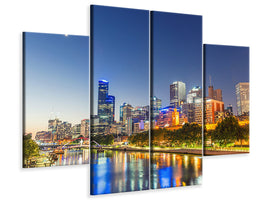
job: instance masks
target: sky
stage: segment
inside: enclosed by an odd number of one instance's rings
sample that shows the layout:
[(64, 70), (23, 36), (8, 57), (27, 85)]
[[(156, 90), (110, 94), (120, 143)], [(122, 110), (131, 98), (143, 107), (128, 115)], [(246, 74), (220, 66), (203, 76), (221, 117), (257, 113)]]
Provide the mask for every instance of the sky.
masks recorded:
[(175, 81), (183, 81), (186, 85), (186, 95), (194, 86), (198, 86), (202, 87), (202, 16), (160, 12), (152, 12), (152, 68), (151, 66), (152, 72), (152, 95), (162, 100), (162, 106), (164, 107), (170, 105), (170, 85)]
[(134, 106), (142, 106), (149, 105), (149, 12), (144, 10), (140, 10), (120, 8), (100, 6), (92, 6), (93, 11), (91, 16), (94, 24), (91, 24), (91, 33), (93, 42), (92, 53), (93, 60), (92, 67), (93, 99), (93, 114), (97, 114), (98, 85), (98, 81), (103, 79), (109, 81), (109, 95), (115, 96), (115, 120), (119, 121), (119, 108), (121, 104), (125, 102)]
[(235, 89), (235, 85), (240, 82), (249, 82), (249, 48), (247, 47), (230, 46), (218, 45), (208, 45), (210, 44), (204, 46), (205, 71), (206, 78), (205, 82), (206, 86), (206, 96), (208, 96), (208, 87), (210, 83), (209, 77), (211, 77), (211, 83), (215, 89), (221, 89), (222, 93), (223, 101), (226, 108), (229, 103), (233, 106), (233, 113), (237, 115), (236, 98)]
[(38, 131), (47, 131), (48, 125), (48, 120), (57, 117), (61, 120), (72, 123), (72, 125), (80, 123), (82, 119), (89, 118), (89, 36), (76, 36), (60, 34), (47, 34), (26, 32), (24, 35), (24, 74), (25, 86), (24, 90), (25, 94), (25, 132), (34, 134)]

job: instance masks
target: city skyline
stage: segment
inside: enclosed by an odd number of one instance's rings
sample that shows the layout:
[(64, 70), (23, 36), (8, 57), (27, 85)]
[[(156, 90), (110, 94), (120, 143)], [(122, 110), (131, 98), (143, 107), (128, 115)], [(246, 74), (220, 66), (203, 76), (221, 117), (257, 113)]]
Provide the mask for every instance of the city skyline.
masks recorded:
[(98, 80), (105, 80), (109, 81), (109, 94), (116, 97), (115, 106), (115, 120), (119, 122), (119, 117), (120, 105), (125, 102), (132, 105), (136, 105), (140, 106), (149, 105), (149, 23), (149, 12), (144, 10), (127, 9), (101, 6), (92, 6), (93, 12), (94, 13), (93, 18), (92, 35), (94, 43), (93, 47), (94, 51), (92, 52), (93, 60), (92, 66), (93, 73), (91, 76), (92, 80), (91, 80), (93, 91), (93, 104), (92, 115), (97, 115), (98, 87)]
[(33, 137), (38, 131), (46, 131), (48, 128), (47, 124), (49, 119), (60, 118), (74, 125), (80, 123), (82, 119), (89, 118), (89, 46), (89, 36), (81, 36), (61, 34), (49, 34), (25, 32), (24, 35), (24, 79), (25, 83), (24, 87), (25, 93), (25, 133), (33, 133)]
[(193, 87), (198, 86), (202, 87), (202, 17), (197, 15), (193, 15), (170, 13), (151, 11), (152, 35), (152, 65), (151, 72), (152, 80), (151, 84), (152, 90), (152, 96), (156, 96), (162, 100), (162, 105), (170, 105), (170, 91), (168, 89), (173, 82), (178, 81), (184, 82), (186, 86), (186, 95)]
[(236, 116), (237, 112), (237, 106), (236, 91), (235, 87), (237, 83), (244, 82), (249, 82), (249, 47), (234, 46), (218, 45), (204, 44), (204, 56), (205, 62), (204, 60), (205, 66), (204, 65), (205, 80), (206, 96), (208, 96), (208, 87), (210, 84), (210, 79), (212, 86), (216, 89), (222, 89), (222, 100), (224, 103), (225, 109), (230, 103), (233, 107), (233, 112)]

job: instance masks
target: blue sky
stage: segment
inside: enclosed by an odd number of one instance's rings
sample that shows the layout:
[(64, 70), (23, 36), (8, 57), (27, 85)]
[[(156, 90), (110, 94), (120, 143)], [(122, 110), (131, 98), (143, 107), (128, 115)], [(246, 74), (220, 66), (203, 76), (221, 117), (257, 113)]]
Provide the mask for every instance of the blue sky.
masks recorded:
[(34, 133), (41, 130), (47, 130), (48, 123), (48, 119), (57, 116), (63, 121), (67, 121), (73, 124), (80, 123), (81, 120), (89, 117), (89, 36), (76, 36), (60, 34), (52, 34), (32, 33), (26, 32), (24, 36), (24, 42), (25, 46), (24, 50), (25, 66), (25, 123), (26, 132), (30, 132)]
[(222, 91), (223, 101), (226, 108), (228, 104), (233, 105), (233, 110), (234, 114), (237, 114), (235, 87), (238, 82), (249, 82), (249, 48), (247, 47), (234, 46), (218, 45), (213, 45), (207, 44), (204, 49), (205, 69), (205, 74), (206, 78), (205, 82), (206, 86), (206, 91), (210, 84), (209, 77), (211, 77), (211, 83), (215, 89), (221, 89)]
[(149, 105), (149, 12), (144, 10), (127, 9), (101, 6), (93, 6), (93, 17), (92, 15), (93, 23), (91, 33), (94, 42), (93, 49), (93, 72), (92, 76), (94, 101), (93, 110), (93, 114), (97, 114), (98, 81), (102, 79), (109, 81), (109, 94), (115, 96), (115, 120), (119, 120), (119, 106), (124, 102), (128, 103), (134, 106), (140, 106)]
[(160, 12), (152, 12), (152, 57), (152, 89), (152, 96), (156, 96), (162, 100), (162, 105), (167, 107), (170, 103), (170, 85), (175, 81), (183, 81), (186, 85), (186, 93), (195, 86), (202, 86), (202, 16)]

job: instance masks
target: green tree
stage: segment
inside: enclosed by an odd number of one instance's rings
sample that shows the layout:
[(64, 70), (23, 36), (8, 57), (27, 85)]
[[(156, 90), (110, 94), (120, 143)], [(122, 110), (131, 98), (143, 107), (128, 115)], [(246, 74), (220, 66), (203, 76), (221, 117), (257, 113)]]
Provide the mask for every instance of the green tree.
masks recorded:
[(105, 138), (104, 140), (104, 144), (107, 145), (112, 145), (114, 142), (114, 136), (112, 134), (108, 134)]
[(34, 156), (39, 156), (39, 147), (36, 142), (31, 139), (26, 138), (25, 140), (24, 138), (23, 145), (23, 154), (24, 160), (28, 162), (28, 160), (29, 160)]
[(249, 137), (249, 124), (243, 126), (239, 126), (235, 136), (235, 138), (238, 142), (239, 140), (241, 144), (241, 148), (243, 146), (242, 142), (244, 141), (242, 140), (248, 141)]
[(231, 116), (226, 118), (217, 124), (217, 126), (211, 136), (212, 141), (214, 141), (220, 144), (220, 146), (227, 146), (227, 144), (235, 142), (236, 138), (239, 133), (239, 126), (238, 121), (235, 117)]

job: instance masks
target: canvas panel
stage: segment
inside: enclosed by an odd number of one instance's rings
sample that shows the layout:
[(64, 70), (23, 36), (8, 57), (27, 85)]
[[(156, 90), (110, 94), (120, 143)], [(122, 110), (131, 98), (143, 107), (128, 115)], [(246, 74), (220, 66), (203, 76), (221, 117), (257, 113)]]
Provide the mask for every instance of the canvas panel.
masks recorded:
[(249, 103), (249, 47), (220, 45), (204, 44), (204, 63), (205, 97), (205, 133), (204, 135), (205, 143), (204, 155), (225, 155), (232, 154), (249, 153)]
[(91, 93), (91, 146), (90, 191), (91, 195), (114, 193), (145, 190), (149, 189), (149, 113), (149, 12), (144, 10), (140, 10), (99, 6), (91, 6), (91, 22), (90, 26), (91, 32)]
[(89, 37), (59, 34), (49, 34), (25, 32), (23, 36), (23, 80), (24, 84), (23, 95), (23, 167), (27, 168), (88, 164), (89, 160), (89, 81)]
[(202, 16), (159, 12), (151, 11), (151, 21), (151, 109), (151, 189), (176, 187), (201, 184), (202, 178)]

